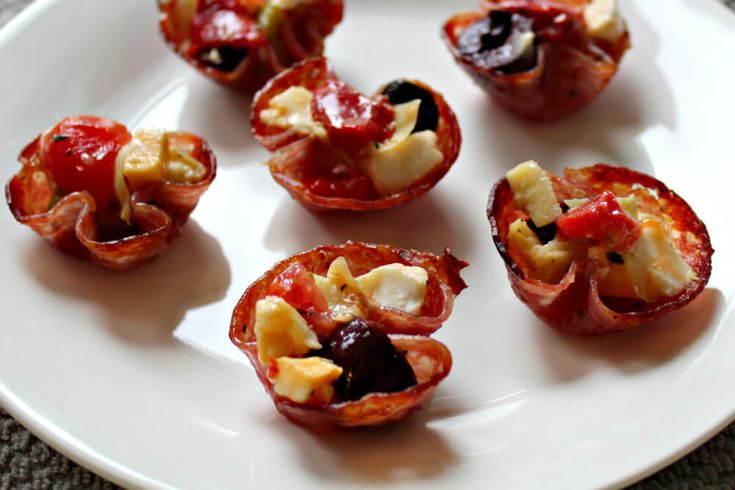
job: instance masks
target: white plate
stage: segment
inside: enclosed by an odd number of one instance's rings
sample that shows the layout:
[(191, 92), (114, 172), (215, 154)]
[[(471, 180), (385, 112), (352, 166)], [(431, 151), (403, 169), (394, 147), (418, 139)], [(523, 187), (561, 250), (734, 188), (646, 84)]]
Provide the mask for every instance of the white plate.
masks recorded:
[[(46, 0), (35, 4), (0, 33), (0, 157), (3, 182), (15, 172), (17, 152), (36, 134), (63, 116), (79, 113), (104, 114), (134, 126), (151, 123), (198, 132), (208, 138), (220, 159), (219, 176), (202, 200), (183, 236), (156, 263), (125, 273), (108, 272), (61, 254), (1, 212), (0, 399), (7, 410), (51, 445), (109, 479), (123, 484), (196, 488), (310, 488), (381, 487), (548, 488), (597, 487), (629, 483), (672, 461), (722, 428), (735, 415), (733, 285), (732, 153), (735, 69), (725, 49), (735, 44), (735, 19), (715, 1), (667, 0), (623, 3), (635, 44), (610, 87), (592, 106), (575, 117), (552, 126), (529, 126), (498, 111), (453, 62), (438, 36), (441, 22), (455, 11), (474, 8), (475, 1), (349, 1), (345, 20), (327, 47), (339, 73), (365, 92), (399, 75), (425, 79), (446, 95), (459, 117), (465, 140), (459, 161), (437, 188), (420, 200), (388, 212), (360, 215), (316, 216), (302, 209), (273, 181), (262, 164), (267, 155), (248, 134), (248, 99), (203, 79), (166, 49), (157, 33), (155, 3), (150, 0)], [(452, 349), (456, 367), (423, 411), (390, 428), (317, 434), (291, 424), (277, 414), (246, 360), (226, 338), (231, 309), (246, 286), (279, 259), (318, 244), (361, 239), (440, 252), (445, 244), (472, 265), (464, 274), (469, 285), (438, 337)], [(552, 170), (604, 161), (617, 162), (654, 174), (681, 193), (709, 225), (716, 253), (711, 283), (694, 303), (650, 326), (620, 335), (589, 339), (565, 337), (540, 324), (512, 294), (489, 233), (484, 209), (489, 188), (512, 164), (533, 157)]]

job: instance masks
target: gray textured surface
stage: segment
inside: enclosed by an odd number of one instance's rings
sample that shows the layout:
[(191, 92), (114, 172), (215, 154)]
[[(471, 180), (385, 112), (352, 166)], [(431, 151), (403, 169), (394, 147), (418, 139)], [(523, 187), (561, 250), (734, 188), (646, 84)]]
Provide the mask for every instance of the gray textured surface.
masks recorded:
[[(99, 489), (112, 489), (113, 485), (72, 462), (49, 447), (26, 430), (4, 411), (0, 408), (0, 490), (13, 489), (78, 489), (82, 488)], [(735, 489), (735, 424), (732, 424), (710, 441), (686, 457), (649, 478), (631, 487), (634, 490), (689, 489), (726, 490)], [(0, 26), (4, 24), (31, 0), (0, 0)], [(735, 0), (722, 0), (729, 6), (735, 10)]]

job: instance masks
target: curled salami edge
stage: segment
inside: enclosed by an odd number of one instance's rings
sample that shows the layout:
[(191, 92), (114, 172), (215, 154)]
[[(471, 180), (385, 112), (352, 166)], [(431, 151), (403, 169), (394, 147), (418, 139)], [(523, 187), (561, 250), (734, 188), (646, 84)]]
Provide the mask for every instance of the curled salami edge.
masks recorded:
[[(450, 353), (444, 345), (428, 336), (440, 327), (451, 312), (454, 299), (466, 286), (458, 272), (468, 264), (451, 255), (447, 249), (442, 257), (413, 250), (399, 249), (384, 245), (349, 242), (342, 245), (326, 245), (298, 254), (280, 262), (249, 286), (234, 309), (230, 329), (230, 339), (249, 358), (266, 390), (271, 395), (279, 412), (297, 422), (309, 425), (334, 424), (344, 426), (361, 426), (385, 424), (399, 419), (420, 406), (421, 402), (433, 392), (439, 382), (449, 374), (452, 362)], [(376, 267), (392, 263), (422, 267), (428, 272), (429, 280), (425, 301), (420, 314), (416, 316), (391, 308), (376, 308), (368, 313), (366, 320), (371, 324), (385, 331), (395, 346), (406, 353), (406, 358), (413, 369), (417, 379), (417, 385), (395, 393), (371, 393), (358, 400), (327, 404), (318, 407), (296, 403), (275, 393), (272, 382), (267, 377), (267, 367), (259, 363), (254, 328), (256, 302), (264, 297), (276, 277), (295, 261), (314, 274), (325, 274), (332, 261), (343, 256), (356, 277)]]
[(184, 132), (170, 132), (169, 137), (170, 144), (176, 146), (188, 146), (194, 149), (190, 155), (205, 166), (206, 172), (201, 181), (192, 184), (167, 182), (150, 185), (131, 194), (131, 221), (141, 230), (135, 235), (108, 241), (100, 241), (93, 214), (97, 208), (95, 201), (87, 191), (68, 193), (49, 209), (48, 204), (53, 193), (53, 180), (50, 174), (38, 164), (39, 136), (24, 149), (18, 158), (23, 167), (6, 185), (6, 200), (16, 220), (31, 227), (34, 231), (51, 242), (62, 251), (110, 269), (126, 269), (138, 266), (155, 258), (180, 231), (198, 202), (199, 198), (207, 189), (216, 175), (216, 159), (206, 142), (198, 136)]
[[(313, 136), (298, 132), (292, 128), (287, 129), (266, 125), (260, 118), (261, 111), (266, 108), (273, 97), (292, 86), (302, 86), (312, 91), (326, 81), (337, 77), (324, 57), (318, 57), (302, 61), (270, 80), (255, 96), (251, 113), (251, 125), (254, 136), (263, 146), (274, 153), (268, 163), (273, 178), (289, 192), (291, 196), (308, 209), (318, 212), (339, 209), (358, 211), (388, 209), (417, 198), (432, 189), (449, 170), (458, 157), (461, 144), (461, 134), (456, 116), (441, 94), (422, 82), (415, 80), (408, 81), (428, 91), (433, 96), (438, 108), (439, 120), (436, 131), (438, 147), (443, 156), (443, 161), (427, 174), (402, 191), (370, 200), (319, 195), (310, 190), (304, 182), (303, 169), (309, 159), (321, 159), (325, 161), (344, 161), (345, 154)], [(376, 93), (381, 94), (382, 86)]]
[(637, 302), (638, 308), (630, 309), (627, 303), (614, 304), (601, 298), (598, 289), (598, 279), (593, 268), (588, 269), (584, 259), (574, 261), (558, 284), (551, 284), (527, 277), (509, 253), (507, 236), (510, 223), (517, 216), (514, 211), (513, 198), (507, 179), (503, 178), (495, 184), (490, 194), (487, 210), (495, 246), (505, 262), (511, 286), (516, 295), (543, 321), (554, 328), (574, 335), (591, 335), (625, 330), (654, 320), (691, 302), (705, 288), (711, 273), (711, 258), (713, 251), (706, 227), (684, 200), (664, 184), (653, 177), (625, 168), (602, 164), (589, 167), (565, 170), (563, 178), (553, 178), (556, 193), (561, 199), (571, 197), (566, 193), (575, 191), (580, 194), (575, 197), (596, 195), (607, 189), (620, 196), (635, 193), (642, 201), (647, 213), (659, 216), (665, 215), (669, 223), (679, 232), (674, 239), (674, 244), (697, 277), (674, 297), (662, 297), (651, 303)]

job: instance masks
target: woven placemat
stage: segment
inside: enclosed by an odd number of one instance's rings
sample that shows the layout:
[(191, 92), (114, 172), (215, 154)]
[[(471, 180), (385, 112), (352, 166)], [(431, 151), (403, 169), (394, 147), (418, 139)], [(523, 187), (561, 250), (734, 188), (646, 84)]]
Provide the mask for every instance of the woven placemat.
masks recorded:
[[(48, 446), (30, 433), (1, 408), (0, 411), (0, 490), (15, 489), (114, 489), (114, 485), (81, 467)], [(734, 423), (707, 443), (686, 457), (649, 478), (631, 487), (632, 490), (692, 489), (725, 490), (735, 489), (735, 425)], [(4, 24), (32, 0), (0, 0), (0, 27)], [(721, 0), (727, 5), (735, 10), (735, 0)]]

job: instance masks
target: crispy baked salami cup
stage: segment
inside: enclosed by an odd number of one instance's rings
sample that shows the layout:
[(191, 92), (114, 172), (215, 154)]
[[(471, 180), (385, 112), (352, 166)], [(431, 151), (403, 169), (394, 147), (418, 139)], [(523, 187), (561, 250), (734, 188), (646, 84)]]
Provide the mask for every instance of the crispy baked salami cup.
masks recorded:
[(448, 171), (457, 158), (461, 144), (461, 133), (454, 113), (441, 95), (420, 81), (400, 79), (383, 86), (371, 97), (365, 97), (337, 78), (325, 58), (313, 58), (302, 62), (272, 79), (254, 98), (251, 120), (254, 137), (273, 154), (268, 164), (272, 175), (302, 205), (316, 212), (337, 209), (360, 211), (390, 208), (416, 198), (430, 190)]
[(324, 48), (324, 40), (341, 20), (343, 13), (343, 0), (308, 0), (293, 2), (286, 2), (278, 0), (158, 0), (160, 15), (159, 23), (162, 34), (171, 49), (204, 75), (220, 83), (252, 94), (274, 75), (295, 63), (311, 56), (321, 55)]
[[(247, 289), (234, 309), (229, 337), (248, 357), (279, 412), (295, 422), (310, 425), (370, 426), (394, 422), (419, 407), (451, 369), (451, 355), (443, 344), (428, 337), (449, 317), (456, 296), (466, 287), (458, 272), (466, 265), (446, 251), (443, 256), (380, 245), (349, 242), (337, 246), (327, 245), (296, 255), (278, 263)], [(296, 375), (284, 369), (295, 363), (306, 366)], [(331, 372), (327, 378), (320, 378), (318, 373)]]
[[(513, 291), (542, 321), (559, 330), (576, 335), (592, 335), (625, 330), (654, 320), (689, 303), (703, 290), (710, 276), (712, 249), (706, 227), (685, 201), (661, 182), (647, 175), (625, 168), (602, 164), (576, 169), (567, 168), (561, 178), (539, 171), (545, 176), (537, 180), (523, 163), (496, 183), (491, 192), (487, 210), (494, 242), (505, 263)], [(533, 203), (543, 201), (540, 180), (545, 180), (553, 191), (547, 201), (559, 206), (558, 212), (548, 215), (549, 206), (536, 207)]]
[(109, 119), (92, 116), (75, 116), (63, 120), (33, 140), (20, 154), (21, 170), (6, 184), (6, 200), (16, 220), (28, 226), (64, 252), (111, 269), (125, 269), (135, 267), (156, 257), (178, 234), (216, 174), (216, 159), (205, 140), (188, 132), (140, 131), (133, 137), (124, 126)]
[(498, 105), (517, 115), (534, 121), (547, 122), (559, 120), (581, 109), (597, 97), (613, 77), (624, 54), (630, 47), (629, 34), (613, 0), (497, 0), (484, 2), (481, 11), (455, 15), (444, 24), (443, 37), (456, 62), (489, 94)]

